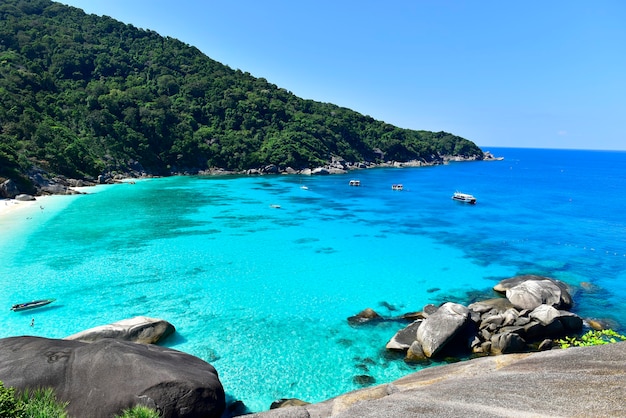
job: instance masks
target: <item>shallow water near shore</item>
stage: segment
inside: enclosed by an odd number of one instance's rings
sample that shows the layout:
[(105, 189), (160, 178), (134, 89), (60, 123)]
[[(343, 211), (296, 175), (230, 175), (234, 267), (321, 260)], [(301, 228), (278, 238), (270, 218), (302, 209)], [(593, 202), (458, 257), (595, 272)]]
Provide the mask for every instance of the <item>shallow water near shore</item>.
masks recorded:
[[(266, 410), (274, 399), (296, 397), (314, 403), (370, 383), (385, 383), (418, 369), (385, 354), (384, 345), (404, 323), (391, 321), (377, 326), (349, 327), (346, 318), (369, 306), (387, 318), (451, 300), (463, 303), (493, 295), (490, 288), (501, 279), (524, 273), (549, 275), (575, 287), (576, 314), (606, 320), (621, 332), (626, 328), (626, 220), (622, 212), (626, 204), (626, 153), (552, 150), (490, 149), (505, 161), (453, 163), (436, 167), (362, 170), (334, 176), (182, 177), (143, 180), (128, 184), (98, 187), (81, 196), (53, 196), (42, 210), (38, 205), (0, 217), (0, 264), (2, 337), (24, 335), (61, 338), (85, 329), (139, 315), (162, 318), (174, 324), (178, 332), (163, 344), (199, 357), (214, 365), (229, 397), (242, 400), (252, 411)], [(9, 312), (11, 304), (42, 298), (58, 299), (47, 307), (21, 313)], [(456, 190), (476, 195), (478, 203), (472, 207), (449, 199)], [(349, 187), (349, 179), (360, 179), (362, 187)], [(390, 190), (393, 183), (404, 183), (404, 191)]]

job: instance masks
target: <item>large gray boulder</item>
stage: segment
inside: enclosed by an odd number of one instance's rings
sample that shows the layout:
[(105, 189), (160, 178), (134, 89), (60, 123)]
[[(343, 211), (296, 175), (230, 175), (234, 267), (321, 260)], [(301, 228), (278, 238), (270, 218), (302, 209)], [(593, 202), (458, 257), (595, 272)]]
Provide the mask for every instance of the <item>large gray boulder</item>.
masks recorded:
[(503, 333), (495, 334), (490, 337), (490, 344), (491, 354), (505, 354), (510, 353), (521, 352), (526, 350), (526, 342), (519, 334), (511, 332), (505, 332)]
[(445, 346), (450, 341), (458, 334), (463, 331), (469, 320), (469, 309), (463, 305), (449, 302), (444, 304), (435, 312), (423, 321), (417, 330), (416, 335), (416, 339), (421, 346), (426, 357), (432, 357), (437, 355)]
[(408, 350), (411, 345), (416, 341), (417, 335), (417, 331), (423, 321), (422, 319), (418, 319), (397, 332), (390, 340), (386, 345), (386, 349), (391, 350), (400, 351), (404, 351)]
[(530, 340), (539, 340), (545, 338), (551, 339), (564, 336), (569, 333), (576, 333), (582, 330), (583, 323), (582, 318), (573, 313), (562, 310), (558, 310), (551, 306), (543, 304), (539, 306), (529, 313), (530, 322), (524, 326), (523, 336)]
[(493, 288), (493, 290), (501, 294), (505, 294), (506, 290), (519, 284), (529, 280), (544, 280), (549, 278), (545, 276), (541, 276), (537, 275), (528, 274), (526, 275), (520, 275), (516, 276), (506, 279), (504, 279), (497, 283)]
[(29, 194), (17, 194), (19, 195), (15, 196), (15, 200), (20, 201), (35, 201), (36, 199), (35, 197)]
[(311, 171), (311, 175), (329, 175), (330, 173), (327, 168), (321, 167), (317, 167)]
[(19, 189), (16, 184), (13, 180), (9, 179), (0, 184), (0, 198), (13, 198), (19, 194), (20, 193)]
[(558, 320), (560, 313), (557, 309), (550, 305), (543, 304), (532, 310), (529, 314), (529, 318), (536, 320), (545, 325), (551, 324), (554, 320)]
[(481, 314), (486, 313), (491, 311), (495, 313), (500, 313), (505, 311), (513, 307), (513, 306), (508, 299), (500, 297), (497, 298), (494, 298), (475, 302), (469, 305), (468, 304), (468, 308), (473, 311), (477, 312)]
[(424, 369), (388, 384), (376, 386), (344, 394), (321, 403), (278, 409), (246, 416), (246, 418), (384, 418), (407, 417), (462, 417), (466, 418), (525, 417), (570, 417), (575, 416), (626, 417), (626, 342), (592, 347), (573, 348), (528, 354), (508, 354), (500, 356), (484, 357), (468, 361)]
[(571, 297), (568, 291), (560, 286), (553, 280), (547, 279), (543, 280), (527, 280), (512, 287), (506, 290), (506, 297), (516, 308), (523, 309), (534, 309), (543, 304), (549, 305), (559, 309), (567, 309), (571, 307), (572, 302)]
[(69, 402), (67, 409), (71, 417), (108, 418), (136, 405), (144, 405), (158, 410), (162, 417), (191, 418), (220, 417), (225, 407), (225, 394), (214, 367), (200, 359), (172, 349), (109, 339), (88, 343), (76, 341), (23, 336), (0, 339), (0, 380), (8, 387), (14, 387), (20, 390), (28, 388), (52, 387), (60, 400)]
[(167, 337), (175, 332), (175, 327), (170, 323), (164, 320), (142, 316), (138, 316), (133, 318), (123, 320), (106, 325), (95, 327), (63, 338), (69, 340), (75, 340), (85, 342), (92, 342), (106, 338), (108, 338), (145, 344), (154, 344)]
[[(568, 285), (558, 280), (543, 276), (533, 275), (521, 275), (506, 279), (501, 281), (493, 287), (493, 290), (502, 294), (506, 294), (507, 298), (517, 307), (523, 309), (533, 309), (543, 303), (550, 304), (559, 309), (568, 309), (572, 306), (573, 302)], [(509, 290), (516, 288), (514, 298), (518, 303), (521, 299), (523, 302), (516, 304), (509, 296)], [(517, 286), (524, 285), (520, 287)]]

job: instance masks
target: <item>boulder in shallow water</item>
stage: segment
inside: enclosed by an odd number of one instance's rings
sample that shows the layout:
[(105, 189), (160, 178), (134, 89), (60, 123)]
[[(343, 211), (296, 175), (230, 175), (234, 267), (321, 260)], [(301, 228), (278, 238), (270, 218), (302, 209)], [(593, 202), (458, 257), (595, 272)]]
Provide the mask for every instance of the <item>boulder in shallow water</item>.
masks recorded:
[(192, 418), (219, 418), (225, 407), (225, 394), (214, 367), (200, 359), (178, 351), (158, 346), (106, 339), (91, 343), (34, 337), (12, 337), (0, 339), (0, 380), (8, 387), (14, 387), (19, 390), (46, 387), (53, 388), (59, 400), (69, 402), (67, 410), (71, 417), (109, 418), (137, 405), (142, 405), (158, 410), (161, 417)]
[(92, 328), (67, 337), (64, 339), (86, 342), (92, 342), (107, 338), (144, 344), (154, 344), (175, 332), (175, 327), (170, 323), (164, 320), (140, 316), (123, 320), (110, 324)]
[(386, 345), (386, 349), (391, 350), (403, 351), (408, 350), (412, 343), (416, 341), (417, 330), (423, 321), (421, 319), (413, 322), (404, 328), (398, 331), (391, 339)]
[(360, 325), (368, 323), (377, 322), (383, 319), (381, 316), (371, 308), (367, 308), (355, 315), (348, 318), (348, 323), (351, 325)]
[(554, 281), (549, 279), (543, 280), (528, 280), (514, 286), (506, 290), (506, 297), (517, 309), (534, 309), (543, 304), (549, 305), (559, 309), (567, 309), (571, 307), (572, 301), (569, 292)]
[(430, 361), (424, 353), (423, 349), (419, 341), (414, 341), (408, 349), (405, 358), (405, 362), (410, 363), (427, 363)]
[(352, 380), (354, 384), (356, 384), (360, 386), (367, 386), (371, 385), (375, 383), (375, 378), (369, 375), (356, 375), (358, 376), (354, 376)]
[(448, 302), (443, 305), (435, 312), (423, 321), (417, 330), (416, 335), (416, 339), (420, 344), (425, 355), (430, 358), (436, 355), (451, 340), (462, 331), (469, 321), (469, 309), (462, 305), (455, 303)]
[(426, 317), (435, 313), (439, 308), (433, 304), (428, 304), (424, 306), (422, 310), (424, 317)]
[(296, 398), (284, 398), (275, 401), (271, 403), (270, 408), (270, 410), (275, 409), (290, 407), (297, 406), (302, 406), (310, 404), (309, 402), (306, 402)]
[[(559, 309), (568, 309), (572, 306), (573, 302), (568, 285), (558, 280), (547, 277), (535, 275), (523, 275), (503, 280), (493, 287), (493, 290), (499, 293), (506, 294), (508, 299), (518, 308), (527, 309), (533, 309), (542, 303), (534, 304), (529, 307), (523, 308), (515, 303), (509, 296), (509, 290), (523, 284), (527, 284), (527, 287), (518, 288), (517, 291), (522, 298), (523, 293), (532, 292), (536, 294), (526, 295), (529, 298), (533, 298), (543, 300), (543, 303), (550, 304)], [(548, 303), (547, 300), (551, 292), (554, 297), (558, 298), (558, 304)], [(555, 290), (553, 286), (559, 287), (559, 291)], [(537, 294), (539, 288), (541, 292), (541, 296)], [(528, 285), (534, 281), (536, 285)]]

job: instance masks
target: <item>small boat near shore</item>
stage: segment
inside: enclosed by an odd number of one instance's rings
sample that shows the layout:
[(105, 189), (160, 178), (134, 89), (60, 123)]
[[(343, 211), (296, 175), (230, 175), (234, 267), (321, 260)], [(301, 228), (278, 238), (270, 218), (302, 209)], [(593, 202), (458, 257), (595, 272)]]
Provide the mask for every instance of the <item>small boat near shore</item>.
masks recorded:
[(357, 187), (361, 185), (361, 184), (360, 180), (350, 180), (349, 183), (350, 186), (357, 186)]
[(401, 191), (403, 190), (403, 185), (401, 184), (393, 184), (392, 186), (392, 190)]
[(44, 299), (40, 300), (36, 300), (28, 302), (16, 304), (11, 307), (12, 312), (13, 311), (20, 311), (32, 309), (44, 306), (49, 304), (55, 301), (57, 299)]
[(477, 200), (476, 199), (473, 195), (464, 193), (456, 192), (455, 192), (452, 197), (453, 200), (464, 203), (475, 204)]

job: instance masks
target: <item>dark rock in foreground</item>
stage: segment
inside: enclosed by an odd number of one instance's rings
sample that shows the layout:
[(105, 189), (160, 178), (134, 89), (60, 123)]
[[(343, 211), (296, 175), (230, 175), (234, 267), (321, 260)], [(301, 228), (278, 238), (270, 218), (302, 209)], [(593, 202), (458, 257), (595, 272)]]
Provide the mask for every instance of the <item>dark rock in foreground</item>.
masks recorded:
[(469, 361), (425, 369), (390, 383), (348, 393), (321, 403), (277, 409), (248, 416), (252, 418), (327, 418), (444, 417), (558, 417), (570, 416), (625, 417), (626, 411), (626, 342), (593, 347), (573, 348), (528, 354), (512, 354), (474, 359)]
[(109, 418), (136, 405), (144, 405), (159, 411), (162, 417), (191, 418), (220, 417), (225, 407), (225, 394), (214, 367), (200, 359), (175, 350), (154, 346), (107, 339), (90, 343), (34, 337), (13, 337), (0, 339), (0, 380), (8, 387), (14, 387), (18, 389), (45, 387), (52, 387), (60, 400), (69, 402), (67, 409), (71, 417)]

